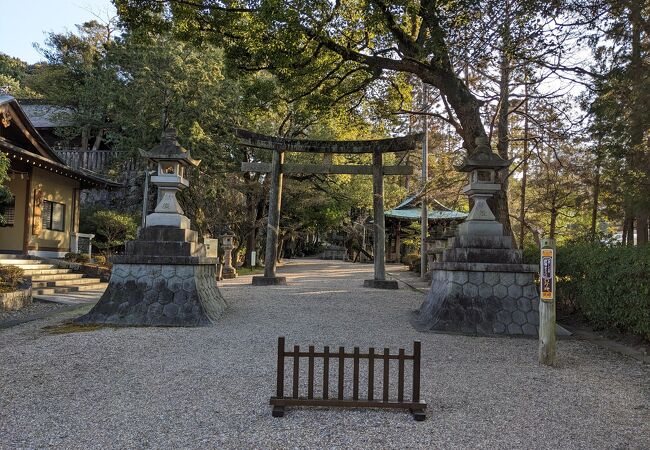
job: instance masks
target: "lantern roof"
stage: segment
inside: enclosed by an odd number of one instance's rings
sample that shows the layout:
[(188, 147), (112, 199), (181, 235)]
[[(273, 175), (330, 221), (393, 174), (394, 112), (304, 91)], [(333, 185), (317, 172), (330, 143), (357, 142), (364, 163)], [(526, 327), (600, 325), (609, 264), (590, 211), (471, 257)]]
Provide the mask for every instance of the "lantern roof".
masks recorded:
[(470, 172), (476, 169), (493, 169), (498, 170), (510, 166), (513, 160), (508, 160), (504, 159), (492, 151), (485, 138), (479, 137), (476, 140), (476, 148), (471, 154), (464, 158), (462, 163), (454, 168), (461, 172)]
[(150, 150), (146, 151), (140, 150), (141, 155), (154, 162), (163, 161), (176, 161), (186, 165), (198, 166), (201, 161), (192, 158), (189, 151), (181, 146), (178, 141), (176, 131), (172, 128), (163, 131), (161, 142)]
[(222, 229), (222, 231), (221, 235), (224, 236), (235, 236), (235, 234), (231, 229), (227, 223)]

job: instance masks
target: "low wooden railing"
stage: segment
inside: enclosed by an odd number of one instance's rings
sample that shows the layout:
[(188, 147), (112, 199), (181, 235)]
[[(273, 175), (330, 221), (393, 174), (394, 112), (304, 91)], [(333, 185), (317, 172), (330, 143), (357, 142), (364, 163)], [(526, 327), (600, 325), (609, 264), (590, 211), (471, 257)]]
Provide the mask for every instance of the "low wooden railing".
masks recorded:
[(89, 150), (65, 149), (63, 150), (55, 150), (56, 154), (69, 166), (75, 169), (84, 169), (99, 173), (106, 172), (115, 162), (121, 173), (137, 171), (140, 167), (133, 158), (128, 157), (127, 152), (122, 151), (104, 150)]
[[(352, 353), (346, 352), (345, 347), (339, 347), (338, 352), (331, 352), (329, 347), (325, 346), (322, 352), (316, 352), (314, 346), (309, 346), (308, 352), (301, 351), (299, 346), (295, 345), (292, 352), (285, 350), (285, 337), (278, 337), (278, 343), (276, 396), (271, 398), (270, 403), (273, 407), (272, 413), (273, 417), (282, 417), (286, 406), (313, 406), (383, 408), (399, 408), (408, 409), (419, 422), (425, 419), (426, 403), (420, 399), (420, 380), (421, 346), (419, 341), (414, 341), (412, 354), (406, 354), (405, 349), (399, 349), (398, 354), (391, 354), (389, 349), (385, 347), (383, 354), (375, 352), (374, 348), (369, 348), (367, 353), (361, 353), (358, 346), (354, 348)], [(329, 398), (330, 360), (338, 361), (338, 385), (335, 398)], [(375, 360), (383, 360), (382, 399), (375, 399)], [(299, 391), (300, 379), (300, 358), (307, 358), (307, 396), (301, 396)], [(322, 392), (320, 397), (315, 396), (314, 381), (316, 359), (322, 359)], [(398, 368), (397, 395), (390, 396), (390, 360), (397, 360)], [(368, 360), (368, 371), (366, 395), (362, 397), (360, 393), (360, 362), (363, 358)], [(352, 359), (352, 397), (345, 397), (345, 361)], [(292, 391), (290, 396), (285, 396), (285, 358), (293, 362), (292, 371)], [(412, 360), (412, 383), (410, 399), (405, 400), (405, 363)]]

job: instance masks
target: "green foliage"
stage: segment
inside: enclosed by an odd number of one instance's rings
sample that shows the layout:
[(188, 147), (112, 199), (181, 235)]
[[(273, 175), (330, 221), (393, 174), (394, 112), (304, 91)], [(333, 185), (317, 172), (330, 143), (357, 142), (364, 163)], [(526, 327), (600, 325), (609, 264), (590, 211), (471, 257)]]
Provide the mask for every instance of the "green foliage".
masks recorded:
[(9, 265), (0, 266), (0, 287), (10, 290), (14, 290), (23, 280), (24, 274), (24, 270), (20, 267)]
[(81, 215), (80, 228), (83, 232), (95, 233), (96, 237), (94, 245), (101, 249), (109, 251), (124, 244), (126, 241), (136, 239), (137, 222), (135, 217), (131, 215), (118, 213), (119, 212), (108, 210), (98, 210), (87, 216)]
[(10, 56), (0, 52), (0, 87), (4, 87), (11, 96), (22, 99), (39, 97), (38, 93), (31, 89), (28, 85), (31, 75), (31, 66), (19, 59)]
[(98, 255), (94, 255), (93, 258), (94, 262), (98, 265), (102, 266), (106, 266), (107, 264), (107, 259), (105, 255), (100, 255), (102, 254)]
[(576, 306), (594, 326), (635, 333), (650, 339), (650, 246), (606, 246), (595, 244), (577, 243), (563, 246), (557, 251), (558, 301), (570, 305)]
[(87, 263), (91, 260), (90, 259), (89, 255), (85, 253), (81, 253), (69, 252), (64, 255), (64, 259), (67, 261), (80, 263), (85, 264), (83, 263)]
[[(11, 192), (5, 184), (9, 179), (8, 172), (10, 163), (8, 158), (6, 154), (0, 152), (0, 203), (4, 202), (11, 199)], [(0, 213), (0, 225), (4, 224), (5, 220)]]
[(419, 271), (420, 265), (420, 254), (418, 253), (409, 253), (402, 257), (402, 263), (408, 266), (410, 271), (411, 270)]

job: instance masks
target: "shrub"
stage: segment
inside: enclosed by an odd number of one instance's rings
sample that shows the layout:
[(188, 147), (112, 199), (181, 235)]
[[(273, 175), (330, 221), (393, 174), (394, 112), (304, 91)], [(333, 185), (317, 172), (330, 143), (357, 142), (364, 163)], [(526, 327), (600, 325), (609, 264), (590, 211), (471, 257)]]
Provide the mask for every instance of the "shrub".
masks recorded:
[(105, 255), (100, 255), (95, 255), (94, 258), (95, 263), (101, 266), (106, 266), (107, 262), (107, 259)]
[(90, 258), (88, 254), (86, 253), (79, 253), (77, 257), (76, 261), (80, 263), (88, 263), (90, 260)]
[(83, 231), (96, 234), (96, 239), (92, 242), (96, 247), (104, 250), (110, 255), (111, 250), (122, 245), (127, 241), (135, 238), (137, 228), (136, 217), (110, 210), (97, 210), (88, 216), (82, 216)]
[(78, 253), (70, 252), (69, 252), (64, 255), (64, 259), (67, 261), (76, 261), (76, 260)]
[(15, 266), (9, 265), (4, 266), (0, 266), (0, 285), (14, 289), (21, 283), (23, 282), (24, 272), (22, 268)]
[(91, 260), (90, 259), (89, 255), (85, 253), (79, 253), (69, 252), (64, 255), (64, 259), (71, 262), (83, 263), (87, 263)]
[(413, 270), (421, 268), (420, 267), (420, 254), (418, 253), (408, 253), (402, 257), (402, 263), (408, 266), (409, 270)]
[(650, 245), (636, 247), (616, 245), (612, 246), (583, 243), (576, 243), (563, 246), (557, 251), (557, 288), (558, 302), (566, 306), (577, 307), (596, 328), (611, 328), (640, 335), (650, 340)]

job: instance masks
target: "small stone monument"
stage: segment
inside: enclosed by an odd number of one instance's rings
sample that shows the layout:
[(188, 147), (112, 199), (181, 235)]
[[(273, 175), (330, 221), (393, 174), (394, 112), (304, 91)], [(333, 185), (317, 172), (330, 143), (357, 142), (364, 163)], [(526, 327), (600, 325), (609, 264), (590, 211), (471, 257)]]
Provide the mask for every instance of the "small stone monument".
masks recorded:
[(223, 250), (224, 254), (224, 262), (222, 272), (222, 278), (227, 279), (233, 279), (237, 277), (237, 272), (235, 268), (232, 264), (232, 251), (234, 248), (234, 241), (235, 235), (228, 226), (226, 226), (223, 233), (220, 237), (221, 241), (221, 246)]
[(188, 168), (200, 164), (177, 142), (174, 130), (163, 132), (162, 142), (151, 150), (142, 154), (157, 165), (157, 174), (150, 179), (158, 188), (158, 202), (154, 212), (146, 217), (146, 225), (137, 240), (127, 242), (124, 255), (115, 257), (109, 285), (102, 297), (89, 313), (76, 320), (81, 323), (96, 323), (116, 325), (163, 326), (202, 326), (214, 324), (227, 306), (216, 285), (216, 258), (207, 258), (204, 244), (198, 242), (197, 232), (190, 229), (190, 222), (177, 202), (176, 193), (190, 185), (184, 174)]
[(503, 227), (495, 218), (487, 203), (488, 199), (500, 190), (500, 185), (496, 180), (496, 172), (511, 165), (511, 161), (505, 160), (493, 153), (485, 140), (477, 139), (477, 148), (456, 170), (469, 173), (469, 182), (463, 190), (473, 201), (473, 207), (467, 218), (457, 229), (454, 237), (449, 238), (448, 247), (442, 252), (442, 260), (432, 263), (432, 283), (427, 298), (416, 313), (413, 322), (417, 328), (426, 330), (483, 334), (537, 335), (539, 323), (538, 303), (539, 299), (534, 277), (537, 270), (537, 265), (522, 264), (522, 251), (513, 248), (512, 237), (503, 235)]

